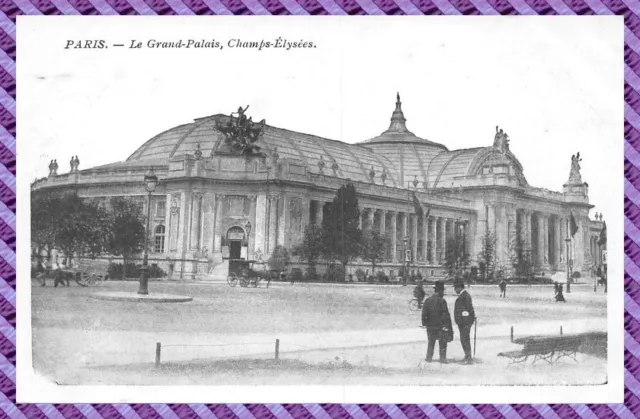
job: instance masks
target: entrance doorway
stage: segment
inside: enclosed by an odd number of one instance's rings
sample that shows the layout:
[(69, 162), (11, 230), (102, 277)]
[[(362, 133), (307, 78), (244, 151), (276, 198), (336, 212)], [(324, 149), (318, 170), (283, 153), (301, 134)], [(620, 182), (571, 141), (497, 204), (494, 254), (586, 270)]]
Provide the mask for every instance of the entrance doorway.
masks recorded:
[(242, 248), (245, 238), (245, 232), (241, 227), (237, 226), (232, 226), (227, 232), (227, 240), (229, 248), (229, 259), (241, 259), (242, 255)]
[(239, 240), (230, 240), (229, 243), (229, 258), (232, 259), (240, 259), (241, 255), (241, 246), (242, 242)]

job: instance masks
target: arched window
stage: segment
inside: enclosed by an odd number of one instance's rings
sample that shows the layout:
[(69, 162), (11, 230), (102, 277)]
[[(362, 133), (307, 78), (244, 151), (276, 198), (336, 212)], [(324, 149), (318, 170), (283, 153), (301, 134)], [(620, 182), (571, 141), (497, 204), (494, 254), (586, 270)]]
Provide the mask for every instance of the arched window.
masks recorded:
[(164, 251), (165, 233), (165, 226), (163, 225), (159, 225), (155, 228), (154, 232), (155, 240), (154, 252), (158, 253), (162, 253)]

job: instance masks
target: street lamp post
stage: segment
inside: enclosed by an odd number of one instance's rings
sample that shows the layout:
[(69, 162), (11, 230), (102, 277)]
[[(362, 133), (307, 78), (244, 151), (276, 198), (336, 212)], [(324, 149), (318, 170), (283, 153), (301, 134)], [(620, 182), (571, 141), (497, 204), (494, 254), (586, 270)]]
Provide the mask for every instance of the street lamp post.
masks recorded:
[(149, 231), (151, 208), (151, 195), (155, 190), (158, 182), (159, 181), (152, 168), (145, 174), (144, 179), (145, 187), (148, 193), (147, 196), (147, 212), (145, 232), (145, 237), (143, 255), (143, 259), (138, 294), (147, 295), (148, 293), (148, 251)]
[(403, 281), (403, 285), (406, 286), (407, 282), (407, 277), (408, 261), (407, 252), (409, 240), (409, 236), (405, 236), (403, 240), (404, 246), (404, 264)]

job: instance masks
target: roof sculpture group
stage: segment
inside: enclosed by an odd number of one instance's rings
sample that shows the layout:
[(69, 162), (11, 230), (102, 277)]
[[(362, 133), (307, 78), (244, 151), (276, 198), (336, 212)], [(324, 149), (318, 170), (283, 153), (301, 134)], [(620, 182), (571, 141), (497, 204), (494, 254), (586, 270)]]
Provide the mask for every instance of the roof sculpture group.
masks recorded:
[(216, 129), (222, 133), (225, 137), (225, 142), (232, 153), (247, 155), (259, 155), (261, 147), (255, 144), (263, 134), (266, 123), (265, 119), (258, 123), (254, 123), (251, 117), (247, 118), (245, 113), (249, 106), (243, 108), (239, 107), (237, 112), (232, 112), (227, 123), (216, 121)]
[(503, 130), (496, 126), (496, 133), (494, 139), (493, 147), (499, 149), (504, 155), (509, 149), (509, 139), (507, 134)]
[(583, 184), (581, 177), (580, 170), (581, 168), (579, 162), (583, 160), (581, 159), (579, 151), (576, 155), (572, 155), (571, 160), (571, 168), (568, 183), (571, 184)]

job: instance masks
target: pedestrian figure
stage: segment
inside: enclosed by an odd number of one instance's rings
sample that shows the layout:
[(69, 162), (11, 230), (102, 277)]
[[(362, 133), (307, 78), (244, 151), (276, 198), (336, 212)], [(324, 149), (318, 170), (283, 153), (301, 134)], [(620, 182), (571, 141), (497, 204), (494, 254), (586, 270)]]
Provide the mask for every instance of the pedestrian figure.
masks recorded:
[(471, 351), (470, 331), (475, 319), (475, 314), (472, 302), (472, 298), (467, 290), (465, 290), (465, 284), (461, 281), (459, 281), (454, 284), (454, 289), (458, 297), (456, 300), (454, 308), (454, 318), (460, 332), (460, 340), (465, 356), (462, 363), (468, 364), (472, 364), (473, 362)]
[(42, 287), (46, 286), (46, 280), (48, 273), (49, 275), (49, 270), (44, 262), (43, 262), (39, 264), (39, 271), (36, 277), (36, 278)]
[(426, 294), (423, 287), (423, 281), (419, 281), (413, 291), (414, 298), (415, 297), (418, 301), (418, 308), (420, 309), (422, 306), (422, 304), (426, 295)]
[(502, 279), (499, 284), (500, 292), (500, 298), (506, 298), (506, 294), (507, 282), (503, 279)]
[(555, 286), (556, 287), (555, 298), (556, 302), (565, 302), (566, 304), (566, 301), (563, 295), (563, 288), (562, 284), (558, 283), (556, 283)]
[(437, 340), (439, 344), (439, 362), (447, 364), (446, 353), (447, 343), (453, 340), (453, 333), (451, 320), (446, 301), (443, 299), (444, 291), (444, 284), (436, 280), (434, 289), (435, 293), (424, 302), (422, 313), (422, 326), (426, 327), (428, 339), (428, 345), (426, 357), (426, 362), (432, 362), (434, 349)]

